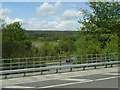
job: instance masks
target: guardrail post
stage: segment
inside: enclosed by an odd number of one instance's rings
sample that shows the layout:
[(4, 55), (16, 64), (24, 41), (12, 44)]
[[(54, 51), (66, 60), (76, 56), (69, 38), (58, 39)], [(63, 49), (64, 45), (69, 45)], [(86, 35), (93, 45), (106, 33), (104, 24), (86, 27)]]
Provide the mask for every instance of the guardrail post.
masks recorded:
[(28, 61), (26, 57), (26, 70), (27, 68), (27, 61)]
[(88, 57), (87, 53), (86, 55), (85, 58), (86, 56), (85, 61), (87, 63), (89, 63)]
[(113, 66), (111, 63), (111, 68)]
[[(61, 59), (60, 61), (60, 67), (61, 65)], [(61, 68), (60, 69), (61, 71)]]
[(70, 68), (70, 72), (72, 72), (72, 68)]
[(18, 66), (20, 69), (20, 59), (18, 59)]
[(7, 75), (6, 73), (4, 79), (7, 79)]
[(92, 64), (92, 60), (93, 58), (91, 53), (91, 55), (91, 62)]
[(33, 61), (32, 65), (34, 69), (34, 59), (36, 58), (31, 59), (33, 60)]
[(107, 65), (105, 65), (105, 68), (107, 68)]
[(84, 65), (83, 70), (85, 70), (85, 66)]
[(95, 54), (95, 59), (94, 63), (97, 63), (98, 56), (99, 55)]
[(10, 60), (10, 70), (12, 70), (12, 59), (8, 59)]
[(56, 69), (56, 73), (58, 73), (58, 69)]
[(60, 67), (61, 65), (61, 59), (60, 61)]
[(27, 76), (26, 75), (26, 73), (24, 73), (23, 77)]
[(41, 76), (43, 73), (41, 69), (41, 71)]
[(96, 64), (94, 68), (95, 70), (96, 68)]
[[(105, 54), (105, 63), (107, 60), (107, 54)], [(106, 67), (107, 67), (107, 66), (106, 65)]]

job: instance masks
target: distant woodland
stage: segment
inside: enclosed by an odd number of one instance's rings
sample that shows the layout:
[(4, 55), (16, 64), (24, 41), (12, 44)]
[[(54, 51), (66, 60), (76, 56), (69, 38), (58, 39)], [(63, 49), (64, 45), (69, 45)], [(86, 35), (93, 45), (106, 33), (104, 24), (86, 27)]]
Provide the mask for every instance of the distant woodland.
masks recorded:
[(119, 3), (117, 2), (90, 2), (86, 4), (90, 5), (88, 6), (93, 9), (93, 13), (90, 13), (86, 10), (81, 9), (82, 12), (84, 16), (82, 20), (78, 20), (78, 23), (82, 24), (83, 26), (78, 29), (78, 31), (52, 31), (45, 31), (25, 30), (22, 26), (20, 22), (15, 22), (11, 24), (7, 25), (4, 22), (2, 29), (2, 57), (4, 58), (33, 57), (38, 56), (36, 57), (45, 56), (52, 56), (71, 55), (91, 54), (108, 53), (118, 53), (119, 51), (118, 52), (119, 46), (118, 48), (119, 42), (118, 44), (119, 36), (119, 30), (120, 26), (119, 19), (120, 15), (119, 14)]

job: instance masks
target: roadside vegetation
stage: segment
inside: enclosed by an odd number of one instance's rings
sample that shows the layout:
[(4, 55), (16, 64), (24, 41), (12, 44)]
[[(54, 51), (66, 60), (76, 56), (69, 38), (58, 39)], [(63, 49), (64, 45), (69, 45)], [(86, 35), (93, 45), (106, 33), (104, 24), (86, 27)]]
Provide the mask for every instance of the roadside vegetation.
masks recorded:
[(117, 53), (119, 48), (118, 46), (119, 34), (119, 27), (120, 29), (119, 20), (120, 17), (119, 12), (119, 2), (90, 2), (86, 4), (88, 4), (91, 9), (92, 7), (93, 13), (90, 13), (86, 10), (80, 9), (85, 17), (77, 22), (83, 25), (78, 31), (39, 31), (25, 30), (25, 29), (21, 27), (21, 23), (17, 22), (7, 25), (4, 24), (2, 30), (2, 58), (12, 58), (29, 57), (33, 57), (38, 56), (36, 57), (45, 56), (73, 55), (90, 54), (109, 53)]

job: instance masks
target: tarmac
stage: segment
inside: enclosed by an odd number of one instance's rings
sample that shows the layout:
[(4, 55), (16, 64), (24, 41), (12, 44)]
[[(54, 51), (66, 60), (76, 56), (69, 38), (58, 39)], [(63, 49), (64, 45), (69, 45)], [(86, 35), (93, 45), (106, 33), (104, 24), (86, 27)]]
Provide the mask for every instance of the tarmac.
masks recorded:
[(66, 78), (70, 77), (79, 76), (84, 76), (102, 73), (113, 72), (119, 72), (118, 65), (114, 65), (113, 67), (108, 66), (108, 68), (105, 68), (105, 66), (98, 66), (97, 69), (94, 69), (94, 67), (87, 67), (86, 70), (82, 70), (82, 68), (73, 69), (73, 71), (71, 72), (69, 72), (69, 69), (64, 70), (60, 70), (59, 73), (55, 73), (55, 71), (52, 72), (52, 71), (48, 73), (49, 72), (46, 72), (42, 75), (39, 74), (41, 73), (37, 73), (34, 75), (29, 75), (25, 77), (22, 77), (22, 74), (21, 77), (10, 78), (6, 79), (2, 79), (0, 80), (0, 84), (3, 86), (1, 87), (8, 86), (16, 84), (19, 84), (31, 82), (41, 81), (52, 80), (57, 79), (61, 79), (66, 77)]

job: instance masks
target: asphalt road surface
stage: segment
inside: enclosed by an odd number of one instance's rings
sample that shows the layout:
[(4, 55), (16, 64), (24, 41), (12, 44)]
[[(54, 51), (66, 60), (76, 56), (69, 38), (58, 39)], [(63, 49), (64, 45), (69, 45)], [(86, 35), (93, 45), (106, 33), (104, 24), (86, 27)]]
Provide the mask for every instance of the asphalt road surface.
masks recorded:
[[(17, 84), (16, 86), (20, 87), (37, 88), (118, 88), (118, 76), (114, 71), (112, 74), (110, 73), (106, 75), (107, 74), (100, 74), (92, 75), (82, 76), (72, 77), (60, 79), (50, 80), (38, 82), (27, 83), (21, 84)], [(113, 74), (114, 72), (114, 76)]]
[(109, 71), (105, 73), (104, 73), (101, 71), (98, 75), (98, 72), (97, 72), (93, 74), (80, 75), (75, 75), (67, 77), (64, 77), (56, 79), (45, 80), (39, 81), (35, 81), (23, 83), (18, 83), (10, 86), (4, 87), (7, 88), (30, 88), (28, 89), (33, 88), (37, 89), (44, 88), (118, 88), (119, 84), (118, 86), (119, 82), (118, 79), (120, 76), (118, 73), (118, 71)]

